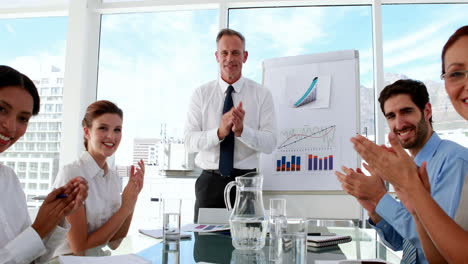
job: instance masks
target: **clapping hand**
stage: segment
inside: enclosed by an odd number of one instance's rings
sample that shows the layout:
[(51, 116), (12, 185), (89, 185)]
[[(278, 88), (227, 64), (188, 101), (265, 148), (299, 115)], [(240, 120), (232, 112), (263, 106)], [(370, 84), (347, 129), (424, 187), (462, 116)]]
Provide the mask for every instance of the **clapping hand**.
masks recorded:
[(236, 137), (240, 137), (243, 131), (243, 125), (245, 113), (242, 102), (240, 102), (237, 107), (233, 107), (227, 112), (222, 116), (220, 126), (218, 130), (218, 138), (221, 140), (225, 138), (232, 131)]
[(235, 107), (231, 110), (232, 112), (232, 130), (234, 133), (236, 137), (240, 137), (242, 133), (243, 129), (243, 124), (245, 113), (245, 112), (242, 106), (242, 102), (240, 102), (237, 107)]
[(78, 176), (70, 180), (69, 183), (70, 184), (74, 187), (74, 191), (76, 192), (74, 203), (74, 206), (72, 210), (68, 215), (73, 213), (83, 205), (88, 195), (88, 184), (86, 180), (82, 177)]
[(138, 161), (138, 168), (132, 165), (130, 171), (130, 177), (128, 182), (122, 194), (122, 208), (126, 209), (128, 213), (133, 212), (139, 194), (143, 187), (144, 182), (145, 166), (143, 160)]
[[(395, 189), (397, 196), (407, 209), (414, 217), (416, 213), (416, 210), (412, 203), (410, 198), (409, 197), (409, 193), (397, 187), (395, 187)], [(430, 185), (426, 168), (427, 164), (426, 162), (423, 162), (419, 168), (418, 171), (419, 178), (425, 189), (430, 193)]]
[(358, 168), (355, 170), (342, 166), (342, 170), (344, 173), (337, 171), (335, 173), (338, 179), (341, 183), (343, 190), (349, 194), (355, 197), (362, 206), (370, 213), (374, 213), (377, 204), (383, 195), (385, 195), (387, 191), (383, 182), (376, 174), (371, 172), (371, 176), (367, 176)]
[(420, 181), (418, 174), (418, 169), (412, 158), (407, 153), (400, 144), (397, 139), (395, 134), (391, 132), (389, 135), (389, 140), (392, 147), (391, 148), (381, 147), (359, 135), (351, 139), (355, 149), (368, 164), (372, 168), (378, 173), (381, 178), (389, 182), (396, 188), (401, 190), (408, 187), (414, 186), (415, 181)]
[(87, 196), (88, 184), (82, 177), (76, 177), (71, 180), (65, 185), (59, 188), (55, 189), (47, 196), (39, 210), (35, 220), (32, 226), (34, 228), (41, 238), (43, 238), (49, 234), (64, 218), (66, 216), (72, 213), (80, 207), (81, 207)]

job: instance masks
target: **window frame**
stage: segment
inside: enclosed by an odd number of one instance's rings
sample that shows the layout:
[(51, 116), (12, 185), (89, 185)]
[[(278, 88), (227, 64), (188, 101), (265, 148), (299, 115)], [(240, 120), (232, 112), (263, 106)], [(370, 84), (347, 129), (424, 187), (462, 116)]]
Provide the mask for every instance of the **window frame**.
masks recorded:
[[(62, 111), (62, 132), (60, 140), (60, 149), (59, 166), (72, 162), (84, 149), (82, 142), (83, 135), (81, 125), (81, 119), (88, 105), (97, 99), (101, 19), (103, 14), (137, 13), (161, 11), (170, 11), (208, 9), (218, 9), (219, 29), (228, 27), (229, 10), (243, 8), (282, 7), (337, 6), (364, 5), (370, 5), (372, 12), (372, 36), (374, 105), (375, 139), (377, 144), (385, 144), (385, 118), (379, 109), (378, 96), (384, 86), (382, 13), (382, 5), (415, 4), (468, 4), (468, 0), (449, 1), (441, 0), (275, 0), (152, 0), (126, 1), (110, 3), (99, 0), (87, 0), (83, 1), (69, 1), (68, 4), (62, 2), (38, 6), (9, 8), (0, 8), (0, 18), (24, 18), (54, 16), (68, 16), (68, 29), (66, 43), (64, 85)], [(361, 208), (361, 220), (365, 219), (364, 212)], [(38, 130), (38, 127), (30, 126), (30, 130)]]

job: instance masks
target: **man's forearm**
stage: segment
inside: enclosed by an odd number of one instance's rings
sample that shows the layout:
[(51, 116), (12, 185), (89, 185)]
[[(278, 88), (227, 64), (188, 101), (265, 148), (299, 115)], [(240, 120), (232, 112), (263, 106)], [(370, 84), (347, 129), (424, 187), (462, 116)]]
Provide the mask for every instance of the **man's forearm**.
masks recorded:
[(188, 152), (198, 152), (210, 149), (219, 144), (219, 141), (217, 133), (217, 129), (210, 129), (212, 130), (202, 131), (194, 131), (186, 132), (185, 139), (185, 146)]

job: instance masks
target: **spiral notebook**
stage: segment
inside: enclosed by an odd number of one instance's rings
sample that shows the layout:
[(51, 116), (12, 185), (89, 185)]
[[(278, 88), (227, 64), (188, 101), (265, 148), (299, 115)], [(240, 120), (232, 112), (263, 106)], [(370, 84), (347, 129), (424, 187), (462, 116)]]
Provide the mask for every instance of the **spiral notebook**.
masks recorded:
[(323, 247), (335, 245), (343, 243), (349, 242), (352, 240), (351, 236), (307, 236), (307, 246), (310, 247)]

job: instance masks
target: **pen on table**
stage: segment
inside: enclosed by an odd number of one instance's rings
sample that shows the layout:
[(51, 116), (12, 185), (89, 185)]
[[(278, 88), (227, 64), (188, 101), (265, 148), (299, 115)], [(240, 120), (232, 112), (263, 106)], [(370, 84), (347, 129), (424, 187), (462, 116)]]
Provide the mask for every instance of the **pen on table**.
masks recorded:
[(56, 196), (56, 199), (62, 198), (66, 198), (69, 196), (67, 194), (63, 193), (59, 194)]
[(307, 233), (307, 236), (334, 236), (337, 234), (333, 233), (324, 233), (310, 232), (312, 233)]
[[(38, 195), (40, 196), (36, 196), (31, 199), (35, 200), (44, 200), (48, 197), (45, 195)], [(56, 197), (56, 199), (67, 198), (68, 196), (67, 194), (61, 193), (62, 194), (58, 194)]]

